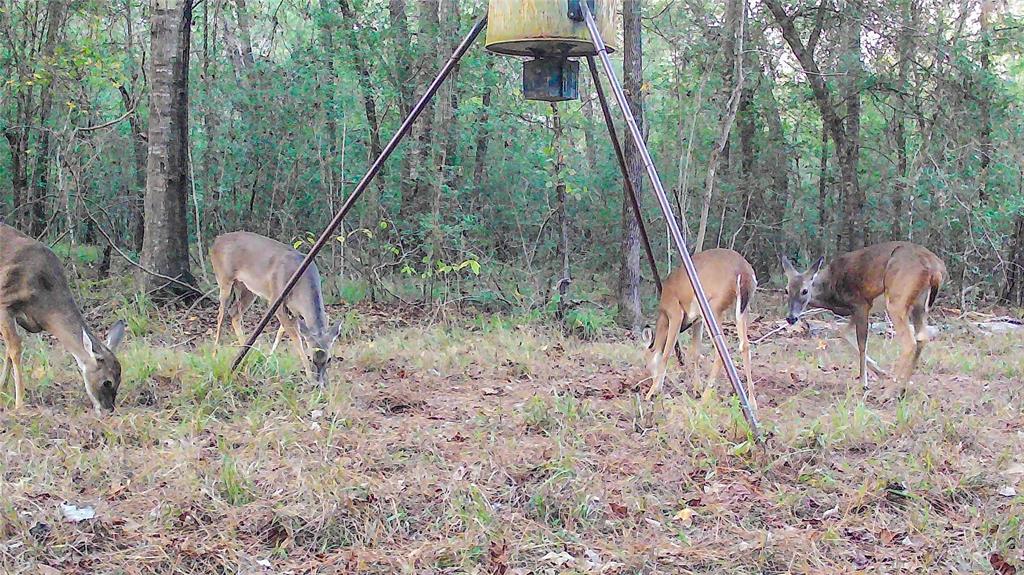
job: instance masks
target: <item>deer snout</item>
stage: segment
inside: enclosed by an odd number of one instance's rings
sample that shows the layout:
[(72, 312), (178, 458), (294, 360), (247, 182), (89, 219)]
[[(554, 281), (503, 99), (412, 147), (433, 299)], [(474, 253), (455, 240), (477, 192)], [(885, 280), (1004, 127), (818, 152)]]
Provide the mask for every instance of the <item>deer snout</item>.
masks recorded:
[(789, 325), (795, 325), (798, 321), (798, 317), (794, 315), (791, 314), (787, 316), (786, 320)]

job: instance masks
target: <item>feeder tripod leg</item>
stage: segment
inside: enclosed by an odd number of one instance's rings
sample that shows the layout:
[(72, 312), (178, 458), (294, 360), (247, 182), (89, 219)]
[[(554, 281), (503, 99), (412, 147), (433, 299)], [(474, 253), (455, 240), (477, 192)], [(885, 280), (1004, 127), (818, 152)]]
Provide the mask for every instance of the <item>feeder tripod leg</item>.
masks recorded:
[[(636, 220), (641, 238), (652, 273), (659, 297), (664, 290), (651, 244), (643, 219), (638, 197), (628, 172), (625, 158), (604, 90), (599, 77), (596, 65), (592, 56), (588, 56), (587, 61), (606, 125), (618, 163), (624, 179), (624, 184), (629, 202)], [(676, 358), (683, 365), (681, 346), (677, 339), (675, 347)]]
[(330, 239), (336, 229), (361, 195), (380, 171), (383, 165), (408, 133), (417, 118), (485, 27), (487, 20), (486, 14), (477, 21), (433, 80), (424, 93), (350, 195), (289, 279), (283, 290), (271, 304), (254, 331), (249, 337), (234, 360), (232, 366), (232, 371), (236, 370), (246, 355), (290, 292), (311, 264), (313, 260)]
[(710, 333), (727, 375), (738, 397), (744, 414), (755, 438), (761, 439), (756, 414), (750, 406), (746, 392), (729, 352), (720, 326), (711, 309), (706, 294), (701, 286), (697, 272), (655, 166), (643, 139), (639, 128), (626, 100), (624, 91), (619, 83), (603, 40), (598, 29), (593, 15), (587, 2), (581, 2), (580, 6), (594, 46), (601, 61), (613, 93), (627, 124), (632, 139), (644, 162), (655, 195), (668, 225), (670, 233), (676, 248), (680, 255), (701, 311), (705, 325)]

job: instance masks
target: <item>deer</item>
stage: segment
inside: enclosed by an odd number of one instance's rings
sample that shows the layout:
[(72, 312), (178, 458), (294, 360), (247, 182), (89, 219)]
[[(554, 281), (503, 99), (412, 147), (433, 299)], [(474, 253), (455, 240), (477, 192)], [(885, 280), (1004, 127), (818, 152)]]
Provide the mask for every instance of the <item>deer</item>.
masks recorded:
[(929, 338), (927, 317), (947, 274), (945, 263), (925, 247), (905, 241), (894, 241), (873, 245), (841, 255), (823, 269), (824, 257), (820, 257), (809, 269), (800, 273), (786, 256), (779, 256), (787, 281), (787, 322), (794, 326), (808, 305), (829, 310), (839, 316), (849, 318), (849, 322), (839, 335), (858, 352), (860, 382), (863, 389), (868, 390), (868, 370), (881, 379), (890, 377), (867, 353), (868, 320), (872, 309), (883, 301), (903, 351), (897, 363), (896, 382), (905, 385), (915, 370), (921, 354)]
[(85, 322), (81, 311), (72, 294), (60, 261), (50, 248), (7, 225), (0, 223), (0, 337), (5, 347), (5, 354), (0, 372), (0, 388), (5, 388), (13, 372), (14, 384), (14, 410), (22, 410), (25, 402), (25, 374), (21, 361), (23, 342), (18, 327), (29, 333), (46, 332), (54, 336), (75, 359), (83, 377), (86, 392), (97, 415), (113, 412), (121, 378), (121, 366), (115, 352), (124, 337), (126, 325), (123, 320), (116, 322), (109, 331), (105, 340), (99, 340)]
[[(703, 332), (703, 323), (700, 308), (685, 269), (677, 268), (663, 282), (654, 335), (647, 328), (643, 338), (649, 342), (645, 354), (652, 384), (646, 396), (648, 401), (661, 390), (664, 382), (668, 360), (673, 351), (678, 335), (694, 326), (695, 330), (691, 337), (690, 355), (693, 366), (693, 384), (696, 393), (701, 392), (700, 349)], [(751, 357), (748, 336), (750, 304), (758, 284), (754, 270), (744, 257), (734, 250), (716, 248), (697, 253), (692, 256), (700, 281), (716, 318), (720, 323), (730, 309), (734, 310), (734, 317), (751, 406), (756, 409), (751, 371)], [(723, 362), (719, 356), (714, 363), (710, 377), (713, 383)]]
[[(240, 319), (258, 296), (268, 302), (277, 298), (292, 275), (299, 267), (304, 258), (304, 254), (276, 240), (250, 232), (239, 231), (224, 234), (216, 238), (210, 249), (210, 258), (219, 290), (219, 306), (214, 345), (218, 347), (225, 321), (230, 320), (241, 346), (246, 340)], [(323, 302), (320, 274), (315, 264), (310, 264), (276, 313), (280, 325), (270, 352), (274, 353), (286, 333), (310, 380), (322, 387), (326, 381), (327, 369), (333, 358), (331, 351), (341, 331), (342, 323), (331, 327)]]

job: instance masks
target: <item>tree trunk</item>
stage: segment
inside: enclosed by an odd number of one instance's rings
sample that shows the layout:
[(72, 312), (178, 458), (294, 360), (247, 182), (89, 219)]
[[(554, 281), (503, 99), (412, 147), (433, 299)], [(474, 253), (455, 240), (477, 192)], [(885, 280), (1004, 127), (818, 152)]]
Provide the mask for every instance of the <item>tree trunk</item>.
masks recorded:
[(730, 67), (731, 73), (727, 74), (726, 85), (730, 76), (733, 80), (733, 87), (720, 117), (720, 130), (715, 146), (712, 150), (705, 182), (705, 190), (699, 227), (693, 248), (696, 253), (702, 251), (707, 229), (709, 215), (719, 163), (728, 150), (730, 133), (738, 111), (744, 81), (743, 64), (743, 49), (745, 14), (745, 0), (730, 0), (726, 16), (728, 26), (732, 31), (732, 39), (726, 44), (730, 49)]
[(29, 192), (27, 165), (28, 161), (27, 153), (28, 141), (27, 129), (20, 127), (9, 127), (4, 130), (4, 135), (9, 144), (11, 157), (11, 167), (13, 206), (11, 225), (27, 230), (25, 226), (27, 217), (27, 204)]
[(995, 8), (995, 0), (982, 0), (979, 22), (981, 30), (981, 46), (980, 63), (981, 67), (980, 90), (977, 101), (980, 109), (980, 161), (978, 181), (979, 204), (984, 205), (988, 203), (988, 189), (991, 162), (994, 150), (992, 139), (992, 102), (995, 98), (995, 91), (993, 87), (997, 81), (992, 76), (992, 38), (991, 25), (992, 13)]
[[(631, 210), (625, 186), (623, 186), (622, 215), (621, 264), (618, 285), (618, 304), (617, 319), (620, 324), (636, 331), (642, 323), (642, 314), (639, 290), (640, 278), (640, 241), (638, 224)], [(642, 0), (624, 0), (623, 5), (623, 48), (624, 88), (629, 106), (646, 136), (646, 124), (643, 120), (642, 29)], [(625, 154), (628, 176), (637, 194), (642, 197), (643, 190), (644, 166), (638, 149), (630, 138), (626, 138)]]
[[(581, 94), (582, 102), (582, 109), (584, 120), (582, 124), (582, 128), (584, 136), (585, 154), (586, 165), (589, 171), (588, 173), (592, 176), (598, 174), (597, 159), (597, 154), (598, 144), (595, 139), (594, 128), (594, 89), (591, 87)], [(589, 75), (583, 80), (585, 89), (592, 84), (593, 80)]]
[(560, 322), (564, 320), (568, 302), (569, 287), (571, 282), (570, 265), (569, 226), (566, 202), (566, 185), (564, 179), (565, 159), (562, 147), (563, 130), (561, 118), (556, 104), (551, 102), (551, 119), (553, 135), (553, 144), (555, 159), (552, 176), (556, 193), (556, 208), (560, 226), (560, 236), (558, 244), (558, 252), (561, 262), (561, 276), (557, 283), (559, 298), (556, 313), (556, 317)]
[[(429, 205), (436, 172), (437, 164), (434, 152), (434, 118), (436, 97), (425, 105), (418, 120), (417, 139), (417, 146), (411, 171), (414, 184), (410, 197), (402, 197), (401, 214), (408, 220), (425, 211)], [(439, 18), (439, 0), (420, 0), (419, 5), (419, 16), (418, 51), (424, 58), (421, 77), (416, 80), (422, 84), (438, 70), (436, 63), (440, 56), (438, 52)]]
[[(857, 168), (859, 157), (859, 126), (860, 104), (859, 90), (860, 62), (860, 15), (853, 2), (847, 2), (847, 13), (844, 19), (843, 42), (848, 57), (855, 58), (855, 62), (850, 64), (848, 73), (855, 75), (847, 83), (845, 97), (854, 99), (847, 103), (847, 117), (845, 121), (839, 116), (834, 100), (834, 95), (825, 81), (825, 77), (815, 59), (813, 50), (820, 32), (820, 25), (812, 34), (811, 42), (805, 44), (797, 31), (792, 16), (786, 13), (779, 0), (764, 0), (781, 30), (783, 36), (806, 75), (824, 124), (834, 144), (839, 163), (844, 195), (845, 240), (848, 247), (863, 245), (863, 202), (859, 187)], [(846, 134), (849, 128), (855, 128), (858, 132), (853, 135)]]
[[(440, 117), (442, 133), (441, 140), (444, 146), (442, 156), (443, 164), (439, 166), (441, 179), (447, 187), (458, 190), (460, 178), (456, 164), (459, 137), (458, 120), (459, 98), (458, 83), (459, 66), (455, 66), (440, 93), (445, 96), (442, 101)], [(440, 21), (444, 23), (443, 38), (443, 51), (439, 53), (439, 62), (458, 47), (460, 15), (458, 0), (444, 0), (441, 5), (442, 17)]]
[[(29, 225), (27, 229), (30, 236), (39, 237), (44, 233), (47, 220), (47, 209), (46, 198), (48, 191), (48, 182), (50, 155), (51, 133), (47, 126), (52, 110), (54, 95), (57, 86), (52, 84), (41, 90), (38, 120), (39, 137), (37, 150), (34, 156), (34, 167), (31, 171), (33, 176), (30, 189), (31, 199)], [(51, 61), (61, 36), (64, 17), (65, 3), (60, 0), (51, 0), (47, 5), (46, 30), (44, 43), (40, 52), (44, 61)]]
[[(411, 74), (410, 54), (411, 42), (408, 25), (407, 6), (405, 0), (389, 0), (389, 13), (393, 30), (391, 37), (393, 49), (394, 69), (392, 80), (395, 88), (399, 95), (399, 108), (403, 119), (408, 116), (414, 103), (413, 84)], [(414, 151), (412, 146), (407, 145), (399, 161), (399, 189), (401, 198), (411, 197), (413, 189), (411, 175), (412, 163)], [(488, 58), (488, 63), (493, 59)]]
[(137, 108), (133, 112), (132, 110), (136, 105), (126, 88), (122, 85), (119, 89), (126, 112), (131, 111), (129, 118), (134, 166), (133, 180), (134, 188), (129, 197), (129, 206), (132, 247), (136, 252), (141, 252), (143, 244), (145, 220), (144, 214), (147, 162), (147, 145)]
[(818, 196), (817, 200), (819, 233), (818, 238), (818, 249), (819, 255), (824, 255), (829, 252), (828, 238), (831, 230), (831, 223), (827, 206), (828, 192), (828, 160), (829, 156), (828, 149), (829, 140), (827, 128), (823, 120), (821, 133), (819, 163), (818, 184)]
[[(190, 285), (194, 283), (189, 267), (187, 207), (188, 171), (188, 104), (190, 37), (193, 3), (189, 0), (151, 0), (151, 67), (149, 78), (151, 84), (146, 197), (145, 202), (145, 230), (141, 264), (151, 271)], [(157, 298), (183, 293), (183, 286), (151, 274), (141, 276), (142, 290), (153, 291)]]
[(251, 35), (251, 19), (246, 4), (246, 0), (234, 0), (236, 11), (236, 18), (238, 29), (237, 45), (236, 48), (243, 69), (250, 69), (254, 63)]
[(477, 124), (477, 131), (473, 175), (473, 182), (477, 189), (479, 198), (483, 196), (486, 182), (485, 171), (490, 135), (489, 122), (493, 88), (490, 78), (494, 67), (494, 58), (486, 58), (483, 79), (484, 85), (482, 97), (481, 115)]
[[(356, 72), (357, 80), (369, 131), (369, 148), (370, 156), (368, 164), (381, 155), (382, 151), (380, 132), (380, 121), (377, 110), (372, 78), (361, 45), (360, 39), (357, 35), (360, 29), (356, 15), (349, 0), (338, 0), (340, 11), (348, 29), (345, 30), (346, 46)], [(365, 202), (369, 208), (364, 214), (362, 225), (367, 228), (374, 229), (380, 216), (381, 196), (385, 188), (387, 176), (387, 169), (383, 167), (375, 180), (375, 184)]]
[(860, 84), (863, 73), (861, 57), (861, 41), (862, 15), (859, 1), (846, 2), (846, 12), (843, 16), (843, 40), (846, 64), (846, 73), (843, 99), (846, 105), (845, 124), (846, 141), (840, 160), (842, 168), (844, 199), (845, 247), (848, 251), (856, 250), (864, 246), (868, 240), (864, 211), (866, 200), (863, 189), (859, 185), (857, 172), (860, 155), (860, 128), (861, 106)]

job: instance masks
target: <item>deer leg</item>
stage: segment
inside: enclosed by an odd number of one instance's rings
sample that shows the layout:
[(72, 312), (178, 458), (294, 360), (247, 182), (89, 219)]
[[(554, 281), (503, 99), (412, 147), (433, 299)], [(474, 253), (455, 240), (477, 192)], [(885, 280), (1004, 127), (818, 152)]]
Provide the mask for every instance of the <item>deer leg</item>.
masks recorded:
[(869, 308), (863, 307), (855, 310), (851, 318), (853, 324), (856, 331), (859, 365), (859, 379), (864, 390), (868, 390), (867, 373), (867, 357), (866, 348), (868, 332), (868, 320)]
[(6, 355), (4, 373), (4, 381), (7, 377), (7, 364), (11, 366), (13, 373), (15, 393), (15, 410), (22, 409), (24, 402), (24, 384), (21, 363), (22, 341), (18, 333), (15, 320), (8, 312), (4, 311), (0, 313), (0, 336), (4, 340), (6, 348)]
[(225, 321), (229, 302), (233, 291), (230, 283), (225, 284), (219, 282), (219, 307), (216, 325), (214, 346), (219, 346), (219, 342), (221, 337), (223, 325)]
[(235, 289), (236, 297), (232, 312), (231, 322), (240, 346), (244, 346), (247, 339), (243, 328), (242, 321), (244, 314), (254, 301), (256, 296), (250, 291), (238, 283)]
[(681, 327), (684, 320), (684, 313), (681, 309), (678, 313), (670, 313), (664, 335), (656, 334), (655, 342), (663, 339), (664, 344), (661, 349), (655, 348), (655, 356), (652, 360), (651, 370), (653, 382), (646, 396), (646, 400), (650, 400), (662, 389), (666, 375), (668, 361), (672, 354)]
[(312, 366), (307, 355), (304, 350), (298, 329), (295, 320), (288, 316), (286, 312), (282, 309), (276, 314), (282, 328), (288, 335), (293, 349), (298, 356), (306, 372), (307, 376), (311, 381), (315, 381), (315, 377), (313, 374)]
[(894, 329), (902, 350), (897, 366), (896, 375), (897, 384), (906, 384), (912, 370), (915, 352), (917, 347), (907, 310), (901, 306), (891, 305), (888, 310), (893, 323)]
[(285, 333), (285, 329), (283, 325), (281, 325), (278, 330), (276, 334), (275, 339), (271, 348), (270, 354), (274, 354), (281, 341)]
[(3, 357), (3, 365), (2, 372), (0, 372), (0, 390), (6, 388), (7, 382), (9, 378), (11, 364), (6, 354)]
[(702, 381), (700, 365), (700, 348), (703, 338), (704, 324), (703, 319), (699, 318), (695, 320), (691, 337), (690, 357), (692, 369), (691, 376), (695, 395), (699, 397), (702, 393)]
[(914, 337), (916, 344), (910, 369), (908, 373), (908, 377), (915, 371), (922, 351), (929, 339), (927, 320), (927, 309), (926, 304), (922, 302), (917, 302), (911, 310), (911, 322), (914, 328)]
[(749, 315), (748, 311), (741, 311), (737, 310), (736, 323), (741, 354), (743, 355), (744, 369), (746, 379), (747, 387), (746, 391), (750, 405), (756, 412), (757, 409), (757, 403), (755, 398), (753, 381), (752, 377), (751, 352), (748, 336)]
[[(852, 320), (840, 331), (840, 337), (850, 345), (855, 352), (859, 352), (859, 347), (856, 338), (855, 326)], [(886, 378), (890, 375), (878, 365), (879, 364), (866, 353), (864, 356), (868, 369), (876, 376), (882, 378)]]

